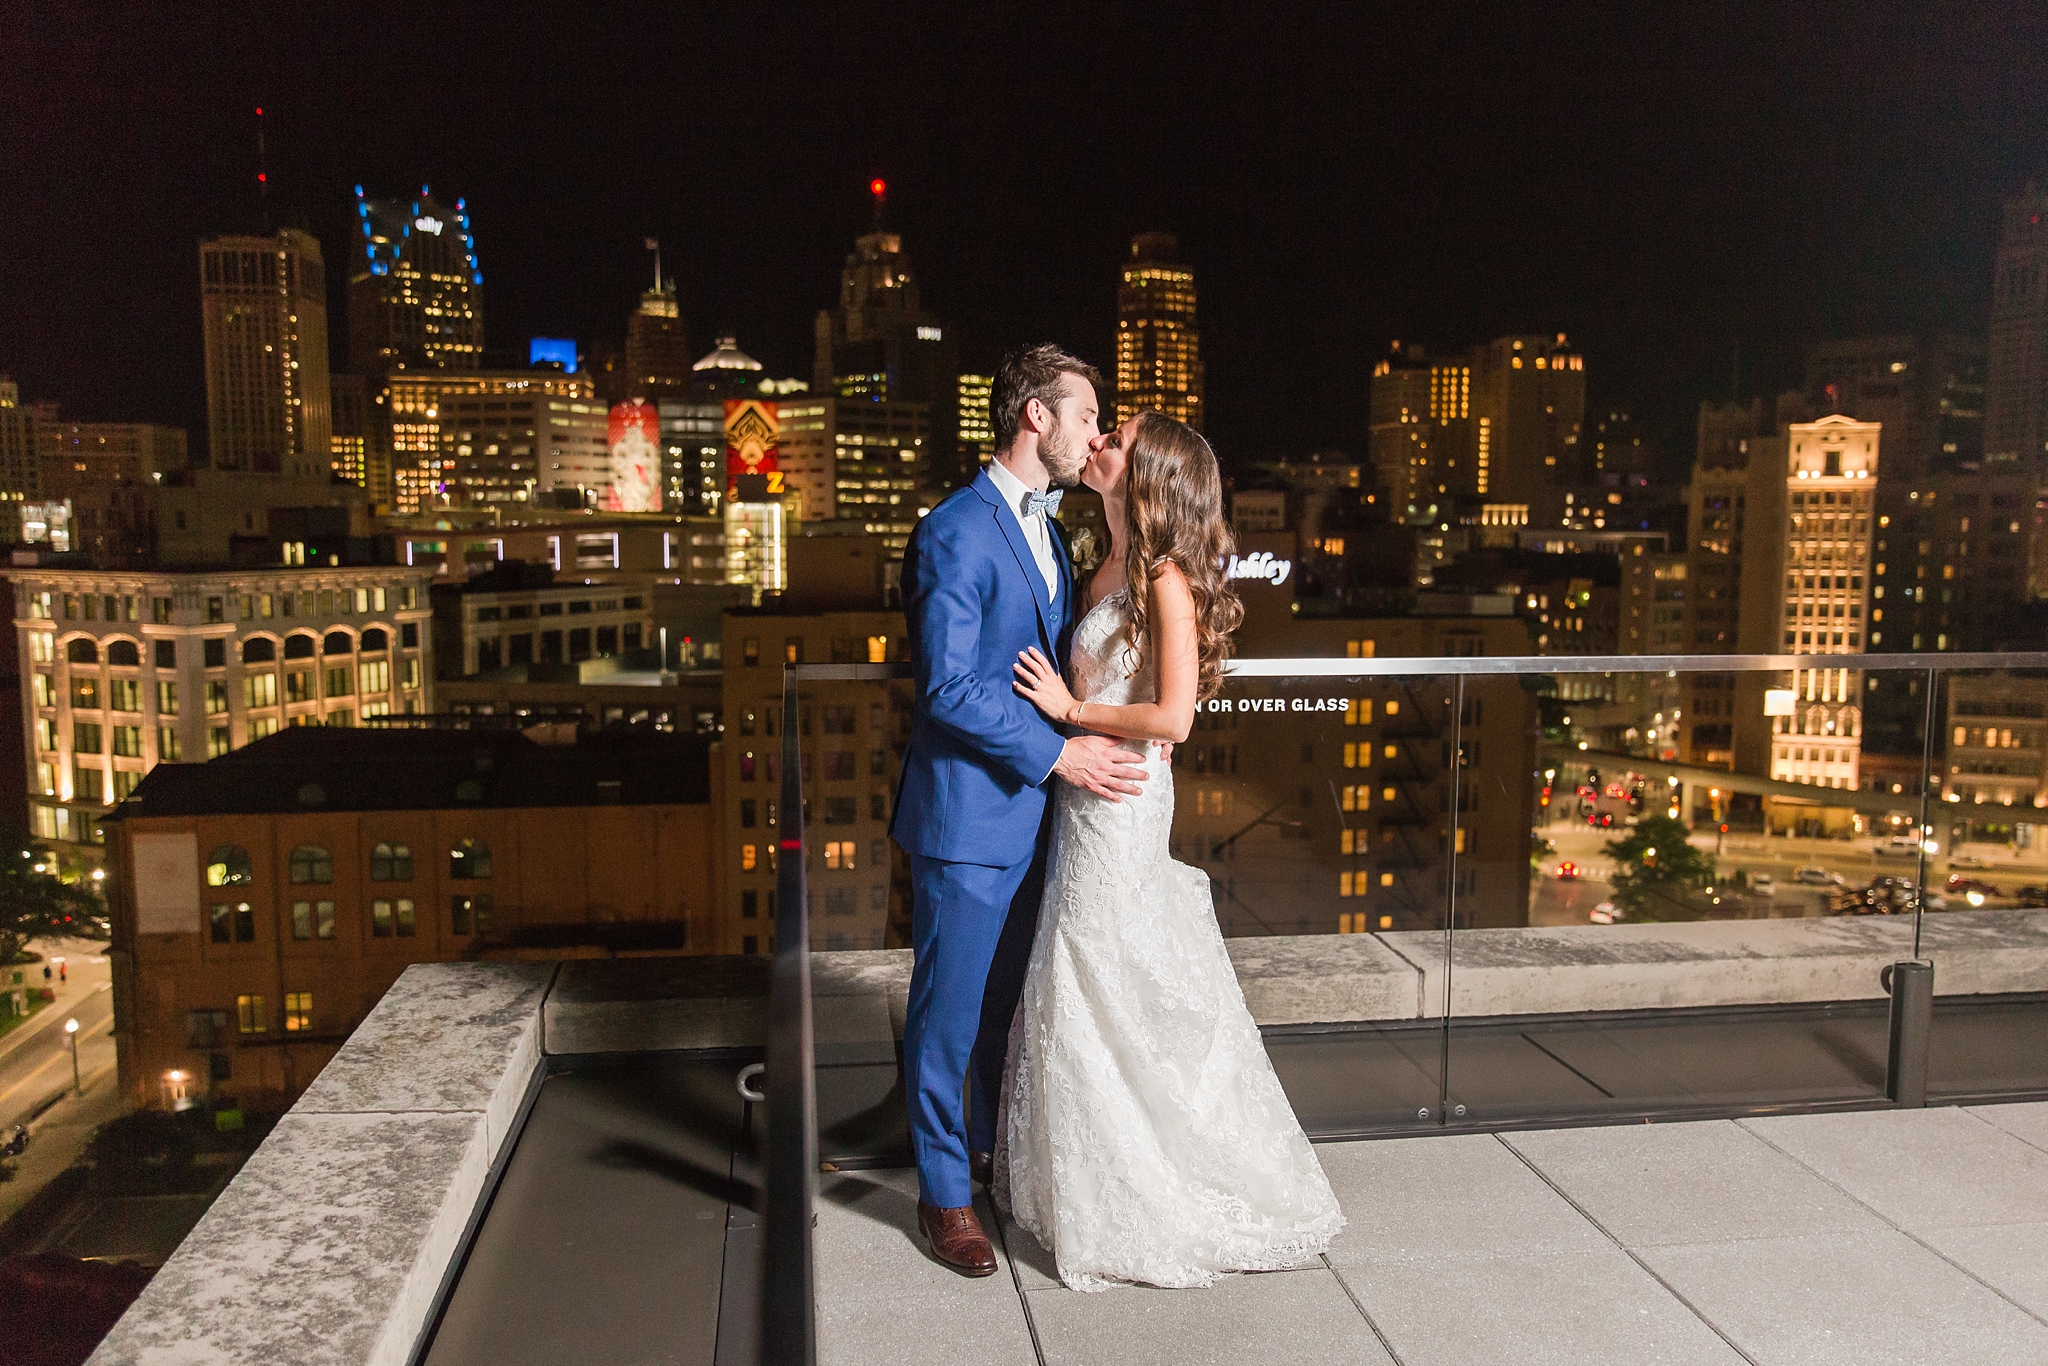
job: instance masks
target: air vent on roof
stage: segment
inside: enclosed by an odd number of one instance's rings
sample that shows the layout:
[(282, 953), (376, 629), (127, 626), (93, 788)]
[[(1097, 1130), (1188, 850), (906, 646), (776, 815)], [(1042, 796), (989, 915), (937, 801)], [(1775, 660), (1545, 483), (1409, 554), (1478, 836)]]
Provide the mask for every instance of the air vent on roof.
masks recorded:
[(328, 798), (324, 788), (321, 784), (309, 782), (298, 787), (296, 796), (299, 803), (304, 806), (322, 806)]
[(597, 794), (599, 802), (608, 803), (619, 803), (622, 798), (622, 781), (617, 779), (597, 781)]
[(456, 785), (454, 795), (457, 802), (469, 804), (482, 802), (484, 794), (483, 784), (474, 779), (465, 779)]

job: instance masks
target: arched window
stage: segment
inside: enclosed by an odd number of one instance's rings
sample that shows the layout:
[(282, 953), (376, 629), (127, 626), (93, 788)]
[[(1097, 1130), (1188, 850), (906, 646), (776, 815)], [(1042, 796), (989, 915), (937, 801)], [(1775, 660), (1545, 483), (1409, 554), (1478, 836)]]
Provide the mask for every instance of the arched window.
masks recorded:
[(276, 657), (276, 643), (268, 638), (256, 637), (245, 641), (242, 646), (242, 659), (245, 664), (274, 661)]
[(138, 647), (133, 641), (117, 640), (110, 643), (107, 650), (107, 659), (110, 664), (118, 666), (140, 666), (140, 657)]
[(309, 634), (294, 634), (285, 639), (285, 659), (313, 658), (316, 652), (316, 638)]
[(412, 854), (408, 844), (392, 842), (380, 842), (373, 847), (370, 863), (370, 877), (372, 881), (411, 881), (413, 876)]
[(382, 628), (373, 627), (363, 630), (360, 649), (364, 652), (382, 651), (388, 649), (388, 633)]
[(455, 880), (469, 880), (488, 879), (492, 875), (490, 849), (484, 842), (465, 837), (451, 849), (449, 877)]
[(296, 847), (290, 856), (290, 881), (295, 884), (317, 883), (324, 884), (333, 882), (332, 861), (329, 849), (309, 844)]
[(96, 642), (89, 638), (79, 637), (67, 643), (67, 658), (70, 663), (96, 664), (99, 658)]
[(1823, 735), (1826, 730), (1826, 708), (1816, 705), (1808, 709), (1806, 716), (1806, 733), (1810, 735)]
[(1853, 707), (1845, 709), (1841, 715), (1841, 729), (1843, 735), (1853, 738), (1860, 736), (1860, 709)]
[(323, 655), (343, 655), (351, 653), (353, 649), (353, 639), (347, 632), (338, 630), (327, 633), (323, 642)]
[(223, 845), (216, 848), (209, 854), (206, 867), (206, 883), (213, 887), (244, 885), (254, 882), (247, 850), (235, 845)]

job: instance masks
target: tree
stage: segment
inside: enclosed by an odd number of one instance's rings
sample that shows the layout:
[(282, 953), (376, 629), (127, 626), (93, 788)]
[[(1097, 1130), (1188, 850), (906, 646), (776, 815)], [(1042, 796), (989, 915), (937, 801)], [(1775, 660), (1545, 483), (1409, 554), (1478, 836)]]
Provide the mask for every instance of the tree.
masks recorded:
[(1617, 869), (1611, 879), (1614, 901), (1629, 920), (1657, 922), (1696, 920), (1714, 915), (1713, 904), (1705, 893), (1714, 880), (1715, 862), (1711, 855), (1689, 844), (1687, 827), (1680, 821), (1665, 815), (1646, 818), (1604, 848)]
[(46, 868), (53, 866), (47, 858), (39, 859), (19, 832), (0, 832), (0, 890), (0, 963), (12, 962), (30, 939), (58, 935), (79, 938), (104, 938), (101, 922), (106, 910), (98, 894), (87, 886), (68, 884), (51, 873), (35, 871), (38, 861)]

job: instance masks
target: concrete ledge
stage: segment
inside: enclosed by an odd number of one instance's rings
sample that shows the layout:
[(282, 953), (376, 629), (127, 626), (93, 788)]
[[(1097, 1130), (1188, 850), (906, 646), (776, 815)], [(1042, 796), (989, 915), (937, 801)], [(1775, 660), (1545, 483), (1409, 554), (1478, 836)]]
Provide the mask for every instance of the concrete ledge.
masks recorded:
[[(1911, 917), (1871, 917), (1476, 930), (1456, 933), (1450, 978), (1452, 1015), (1468, 1017), (1876, 999), (1883, 995), (1878, 978), (1883, 967), (1912, 955)], [(1997, 910), (1929, 913), (1921, 952), (1935, 961), (1935, 988), (1943, 996), (2048, 990), (2048, 912)], [(1404, 931), (1378, 936), (1422, 974), (1421, 1015), (1439, 1018), (1444, 1007), (1442, 934)]]
[(419, 963), (407, 969), (293, 1106), (292, 1114), (480, 1112), (485, 1116), (493, 1157), (505, 1138), (542, 1054), (541, 1009), (556, 972), (555, 964), (542, 962)]
[(1259, 1025), (1274, 1025), (1411, 1018), (1422, 1012), (1423, 975), (1415, 965), (1376, 935), (1263, 936), (1224, 941), (1248, 1007)]
[(213, 1205), (91, 1357), (89, 1366), (270, 1366), (281, 1361), (316, 1366), (404, 1366), (424, 1328), (443, 1274), (454, 1258), (542, 1056), (542, 1008), (556, 965), (545, 963), (449, 963), (409, 967)]
[(445, 1270), (459, 1252), (464, 1227), (482, 1192), (491, 1162), (485, 1118), (475, 1114), (287, 1115), (88, 1360), (94, 1366), (405, 1366)]

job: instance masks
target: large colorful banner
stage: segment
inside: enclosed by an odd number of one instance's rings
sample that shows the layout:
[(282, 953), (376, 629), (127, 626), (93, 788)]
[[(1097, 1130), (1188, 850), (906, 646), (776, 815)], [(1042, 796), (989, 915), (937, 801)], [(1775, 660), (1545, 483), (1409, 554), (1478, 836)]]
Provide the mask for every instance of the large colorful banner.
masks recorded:
[[(777, 451), (780, 424), (777, 404), (771, 401), (741, 399), (725, 401), (725, 437), (727, 452), (727, 498), (739, 497), (741, 476), (761, 476), (768, 495), (778, 495), (783, 491)], [(754, 487), (754, 478), (748, 478), (749, 487)]]
[(663, 481), (658, 412), (654, 405), (641, 400), (630, 400), (613, 405), (609, 417), (610, 487), (600, 503), (605, 511), (660, 512)]

